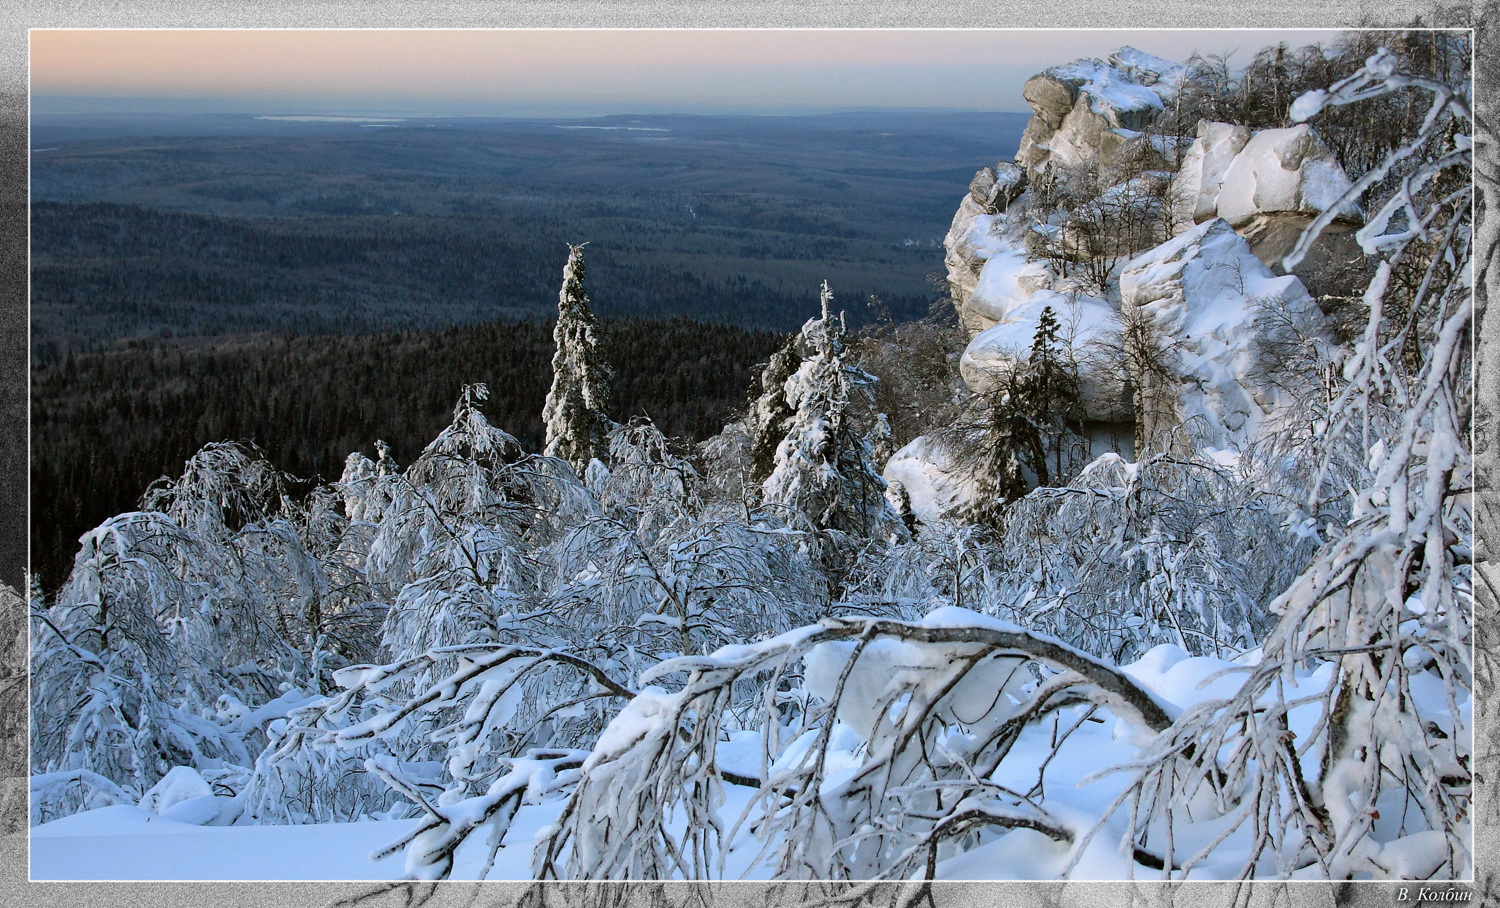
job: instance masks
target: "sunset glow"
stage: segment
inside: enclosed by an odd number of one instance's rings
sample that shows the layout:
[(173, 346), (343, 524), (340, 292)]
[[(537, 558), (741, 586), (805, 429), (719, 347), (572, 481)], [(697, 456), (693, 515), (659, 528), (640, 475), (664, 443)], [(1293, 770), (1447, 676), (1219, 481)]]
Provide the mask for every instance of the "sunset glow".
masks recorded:
[(1295, 46), (1333, 37), (1324, 31), (736, 30), (38, 30), (31, 32), (31, 89), (34, 98), (147, 98), (196, 103), (200, 110), (223, 104), (301, 111), (420, 109), (432, 113), (504, 114), (548, 108), (623, 111), (783, 110), (852, 107), (938, 107), (976, 109), (1016, 108), (1018, 86), (1041, 66), (1082, 55), (1102, 56), (1124, 43), (1178, 61), (1193, 53), (1249, 53), (1279, 39)]

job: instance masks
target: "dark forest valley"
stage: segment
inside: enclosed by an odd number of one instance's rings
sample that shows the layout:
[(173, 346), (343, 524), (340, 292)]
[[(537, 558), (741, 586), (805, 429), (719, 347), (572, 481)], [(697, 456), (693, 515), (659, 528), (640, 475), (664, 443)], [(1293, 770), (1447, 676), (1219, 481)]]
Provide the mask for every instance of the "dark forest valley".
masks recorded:
[(32, 568), (51, 589), (67, 574), (77, 536), (111, 514), (131, 509), (153, 479), (174, 473), (201, 444), (221, 440), (250, 441), (295, 477), (334, 479), (346, 454), (386, 440), (397, 458), (413, 456), (443, 423), (463, 383), (487, 382), (491, 417), (530, 445), (538, 437), (561, 265), (569, 242), (588, 242), (592, 304), (607, 324), (616, 375), (617, 413), (651, 418), (669, 435), (702, 440), (744, 405), (753, 367), (816, 311), (818, 282), (828, 279), (853, 325), (919, 319), (940, 295), (931, 277), (942, 270), (942, 235), (977, 161), (1015, 143), (1026, 120), (1021, 114), (886, 111), (799, 117), (641, 116), (580, 120), (409, 119), (380, 125), (235, 116), (49, 115), (41, 104), (32, 126)]

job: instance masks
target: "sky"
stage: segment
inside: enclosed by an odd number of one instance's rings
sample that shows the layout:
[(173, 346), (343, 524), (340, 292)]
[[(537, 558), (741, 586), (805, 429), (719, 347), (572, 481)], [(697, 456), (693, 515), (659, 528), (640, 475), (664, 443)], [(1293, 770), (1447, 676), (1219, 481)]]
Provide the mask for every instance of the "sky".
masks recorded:
[(1230, 64), (1244, 65), (1260, 47), (1284, 40), (1293, 47), (1331, 39), (1337, 32), (1295, 30), (875, 30), (33, 30), (30, 34), (30, 76), (34, 109), (61, 112), (141, 110), (293, 114), (591, 116), (618, 113), (788, 113), (872, 107), (1026, 111), (1019, 89), (1027, 78), (1048, 66), (1086, 56), (1102, 57), (1123, 44), (1179, 62), (1192, 54), (1231, 54)]

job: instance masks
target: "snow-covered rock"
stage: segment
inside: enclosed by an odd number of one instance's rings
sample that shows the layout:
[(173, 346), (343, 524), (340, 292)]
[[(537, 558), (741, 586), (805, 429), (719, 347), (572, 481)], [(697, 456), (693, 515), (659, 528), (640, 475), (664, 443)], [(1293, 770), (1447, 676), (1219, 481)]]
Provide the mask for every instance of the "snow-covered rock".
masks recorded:
[(1027, 181), (1026, 172), (1013, 163), (1001, 161), (992, 166), (983, 167), (971, 181), (969, 189), (971, 198), (988, 214), (1001, 213), (1025, 188)]
[(167, 820), (194, 825), (222, 825), (233, 820), (239, 814), (240, 804), (236, 798), (218, 796), (198, 771), (188, 766), (174, 766), (140, 799), (139, 808)]
[[(1217, 215), (1236, 227), (1242, 226), (1259, 214), (1293, 212), (1316, 215), (1333, 207), (1352, 183), (1326, 146), (1305, 123), (1291, 128), (1262, 130), (1254, 133), (1226, 169), (1216, 202)], [(1346, 206), (1339, 212), (1344, 217), (1359, 218), (1358, 209)]]
[(1223, 184), (1225, 175), (1235, 158), (1250, 140), (1252, 130), (1245, 126), (1200, 120), (1197, 129), (1197, 137), (1184, 155), (1180, 168), (1172, 184), (1171, 192), (1174, 220), (1180, 226), (1200, 223), (1215, 216), (1219, 191)]
[(1008, 302), (1003, 318), (971, 339), (960, 361), (960, 372), (967, 386), (981, 393), (1005, 382), (1018, 364), (1027, 363), (1044, 308), (1051, 307), (1060, 325), (1058, 340), (1068, 347), (1078, 364), (1080, 400), (1086, 420), (1115, 421), (1131, 418), (1131, 407), (1112, 368), (1097, 355), (1099, 344), (1118, 332), (1119, 318), (1115, 308), (1102, 299), (1077, 293), (1063, 293), (1046, 289), (1032, 291)]
[(1111, 64), (1138, 83), (1152, 88), (1164, 103), (1174, 99), (1189, 71), (1187, 66), (1152, 55), (1126, 45), (1112, 52), (1109, 58)]
[[(1352, 183), (1327, 147), (1307, 125), (1253, 132), (1246, 127), (1200, 120), (1197, 137), (1185, 154), (1170, 191), (1174, 223), (1179, 228), (1221, 216), (1249, 241), (1252, 253), (1275, 272), (1282, 273), (1281, 262), (1313, 219), (1339, 202)], [(1336, 219), (1324, 230), (1294, 272), (1316, 294), (1326, 282), (1348, 283), (1349, 271), (1364, 269), (1364, 257), (1351, 232), (1364, 217), (1358, 208), (1348, 203), (1341, 204)]]
[[(945, 240), (950, 293), (970, 341), (960, 361), (961, 376), (972, 391), (989, 391), (1027, 360), (1044, 307), (1054, 308), (1078, 365), (1085, 420), (1115, 438), (1135, 422), (1137, 445), (1185, 420), (1198, 443), (1230, 453), (1248, 441), (1281, 392), (1254, 363), (1266, 346), (1256, 317), (1269, 305), (1292, 311), (1318, 334), (1326, 330), (1326, 318), (1312, 301), (1327, 274), (1343, 279), (1363, 263), (1348, 232), (1362, 215), (1339, 199), (1351, 182), (1325, 145), (1308, 126), (1259, 130), (1203, 120), (1190, 147), (1157, 148), (1142, 131), (1174, 99), (1187, 73), (1186, 67), (1125, 47), (1103, 60), (1085, 59), (1047, 69), (1027, 82), (1022, 94), (1034, 112), (1011, 169), (986, 168), (976, 175)], [(1082, 165), (1111, 178), (1086, 201), (1041, 221), (1034, 208), (1033, 187), (1069, 175)], [(1122, 313), (1144, 316), (1171, 365), (1171, 380), (1130, 372), (1125, 363)], [(1120, 267), (1120, 295), (1080, 293), (1075, 275), (1062, 277), (1057, 262), (1117, 261), (1135, 255)], [(920, 446), (896, 463), (906, 492), (916, 500), (945, 485), (931, 451)], [(1339, 215), (1292, 278), (1277, 279), (1281, 261), (1314, 216), (1336, 205)], [(1111, 169), (1128, 151), (1132, 170)], [(1179, 235), (1158, 246), (1163, 226)], [(1168, 161), (1181, 161), (1174, 175)]]
[(1005, 217), (988, 211), (972, 194), (964, 195), (944, 242), (949, 292), (963, 326), (972, 334), (988, 326), (983, 315), (970, 310), (970, 303), (987, 262), (997, 255), (1021, 252), (1019, 239), (1007, 235), (1007, 228), (1011, 226)]
[[(1186, 67), (1124, 46), (1110, 55), (1108, 62), (1088, 57), (1048, 69), (1027, 80), (1022, 93), (1033, 111), (1012, 164), (1005, 161), (978, 171), (959, 207), (945, 241), (949, 289), (962, 323), (972, 335), (992, 327), (999, 317), (986, 309), (986, 302), (972, 300), (986, 262), (999, 253), (1018, 254), (1049, 239), (1025, 231), (1022, 218), (1013, 216), (1012, 207), (1052, 167), (1109, 167), (1124, 158), (1148, 168), (1164, 166), (1168, 154), (1140, 130), (1148, 125), (1174, 96), (1187, 72)], [(1093, 251), (1100, 239), (1092, 237), (1082, 248)], [(1142, 245), (1130, 239), (1129, 248), (1138, 249)]]
[[(1252, 131), (1242, 126), (1200, 121), (1196, 140), (1190, 146), (1172, 186), (1173, 212), (1180, 223), (1199, 223), (1218, 216), (1242, 232), (1259, 217), (1299, 215), (1306, 221), (1336, 205), (1352, 183), (1322, 140), (1305, 124), (1289, 128)], [(1355, 223), (1363, 216), (1355, 206), (1344, 204), (1338, 217)]]
[(1289, 403), (1283, 383), (1269, 381), (1257, 364), (1260, 333), (1257, 317), (1269, 305), (1300, 320), (1306, 332), (1321, 332), (1323, 317), (1296, 276), (1275, 276), (1252, 252), (1248, 243), (1222, 218), (1202, 223), (1125, 264), (1120, 281), (1122, 308), (1128, 316), (1143, 316), (1160, 352), (1161, 372), (1137, 368), (1133, 377), (1141, 400), (1139, 437), (1150, 441), (1181, 425), (1204, 447), (1232, 453), (1243, 446), (1277, 407)]
[(1126, 46), (1112, 53), (1109, 63), (1089, 57), (1048, 69), (1030, 79), (1023, 88), (1023, 96), (1035, 113), (1023, 136), (1015, 161), (1034, 178), (1056, 163), (1070, 166), (1095, 160), (1107, 164), (1129, 143), (1142, 140), (1137, 132), (1146, 126), (1174, 95), (1187, 69)]
[(974, 492), (972, 473), (953, 463), (947, 451), (930, 436), (920, 436), (893, 454), (884, 467), (883, 474), (889, 488), (904, 488), (912, 514), (922, 521), (930, 523), (961, 507), (970, 500)]
[(986, 330), (1005, 320), (1010, 311), (1023, 304), (1036, 292), (1049, 286), (1052, 276), (1044, 263), (1029, 261), (1024, 251), (1008, 246), (998, 249), (985, 261), (965, 309), (965, 323), (973, 325), (976, 331)]

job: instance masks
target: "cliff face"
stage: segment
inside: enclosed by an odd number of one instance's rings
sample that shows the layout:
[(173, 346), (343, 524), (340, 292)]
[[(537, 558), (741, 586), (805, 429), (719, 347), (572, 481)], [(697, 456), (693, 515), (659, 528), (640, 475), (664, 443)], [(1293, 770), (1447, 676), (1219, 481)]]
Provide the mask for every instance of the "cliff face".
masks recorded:
[(1146, 166), (1165, 163), (1159, 144), (1143, 132), (1174, 96), (1187, 69), (1125, 46), (1111, 55), (1108, 62), (1088, 58), (1053, 67), (1029, 79), (1022, 94), (1033, 112), (1013, 161), (980, 170), (963, 199), (945, 241), (950, 290), (962, 322), (975, 334), (995, 324), (981, 311), (969, 307), (985, 262), (998, 252), (1012, 250), (1022, 254), (1036, 243), (1036, 226), (1013, 210), (1039, 202), (1038, 188), (1069, 180), (1071, 170), (1106, 169), (1127, 158)]
[(1277, 332), (1282, 325), (1294, 324), (1313, 337), (1327, 343), (1322, 314), (1296, 276), (1275, 276), (1253, 253), (1249, 244), (1226, 220), (1215, 218), (1196, 226), (1126, 263), (1120, 276), (1121, 309), (1141, 326), (1156, 361), (1133, 366), (1137, 444), (1231, 455), (1253, 439), (1266, 421), (1292, 404), (1301, 381), (1286, 373), (1296, 364), (1277, 360), (1291, 358)]
[[(964, 381), (974, 392), (996, 387), (1027, 360), (1043, 309), (1051, 308), (1063, 326), (1059, 336), (1076, 363), (1091, 455), (1116, 451), (1132, 458), (1150, 450), (1194, 448), (1222, 458), (1233, 458), (1288, 401), (1288, 389), (1311, 380), (1278, 373), (1279, 327), (1291, 323), (1304, 344), (1330, 344), (1327, 320), (1305, 285), (1364, 262), (1348, 231), (1360, 222), (1361, 212), (1346, 207), (1295, 275), (1282, 274), (1280, 261), (1311, 219), (1335, 204), (1351, 183), (1329, 150), (1307, 126), (1263, 130), (1203, 120), (1191, 142), (1160, 136), (1152, 124), (1173, 102), (1188, 72), (1185, 67), (1125, 47), (1104, 60), (1086, 59), (1048, 69), (1027, 82), (1022, 93), (1034, 112), (1013, 160), (980, 169), (956, 213), (945, 241), (948, 284), (959, 319), (971, 338), (960, 362)], [(888, 476), (899, 479), (925, 518), (961, 504), (967, 484), (924, 438), (894, 456)]]

